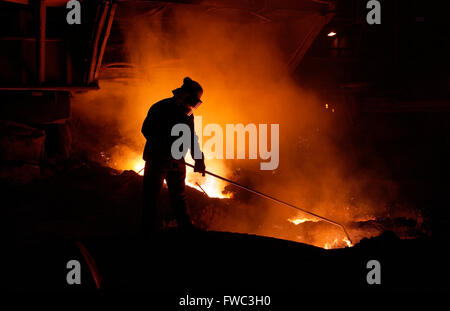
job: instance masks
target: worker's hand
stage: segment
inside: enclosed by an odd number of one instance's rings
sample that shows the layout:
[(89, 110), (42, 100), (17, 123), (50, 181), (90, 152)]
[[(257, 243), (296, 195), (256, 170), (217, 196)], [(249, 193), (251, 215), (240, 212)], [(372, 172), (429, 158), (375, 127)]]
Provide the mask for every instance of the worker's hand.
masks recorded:
[(194, 171), (195, 172), (202, 173), (202, 176), (205, 176), (205, 171), (206, 169), (204, 161), (204, 160), (203, 156), (202, 159), (199, 159), (195, 160)]

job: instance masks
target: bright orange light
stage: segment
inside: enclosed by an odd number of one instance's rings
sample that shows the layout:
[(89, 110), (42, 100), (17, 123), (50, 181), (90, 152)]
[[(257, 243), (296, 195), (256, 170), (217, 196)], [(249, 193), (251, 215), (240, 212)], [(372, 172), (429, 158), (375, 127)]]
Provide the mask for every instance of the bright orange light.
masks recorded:
[(346, 238), (345, 238), (342, 240), (346, 243), (347, 247), (351, 247), (354, 245)]
[(312, 222), (318, 222), (319, 220), (319, 219), (311, 217), (310, 218), (306, 217), (305, 217), (303, 213), (299, 213), (297, 216), (289, 218), (287, 220), (292, 223), (296, 225), (298, 225), (309, 221)]
[(332, 243), (325, 243), (323, 247), (325, 249), (342, 248), (342, 242), (346, 243), (345, 244), (345, 247), (352, 247), (353, 245), (347, 238), (343, 238), (340, 242), (336, 237)]
[[(186, 184), (203, 192), (203, 189), (209, 197), (220, 198), (230, 198), (232, 194), (223, 194), (222, 192), (227, 183), (211, 176), (207, 175), (203, 177), (198, 173), (194, 173), (192, 168), (188, 167), (186, 177)], [(226, 175), (227, 170), (222, 161), (212, 161), (206, 161), (206, 166), (208, 170), (221, 175)], [(195, 163), (188, 152), (186, 158), (186, 162), (191, 163)], [(196, 184), (198, 183), (201, 187), (201, 188)]]
[[(220, 198), (230, 198), (232, 194), (223, 194), (222, 192), (226, 184), (226, 183), (211, 176), (205, 175), (207, 176), (203, 177), (198, 173), (194, 173), (192, 169), (188, 168), (186, 175), (185, 183), (189, 186), (197, 189), (202, 192), (204, 190), (209, 197)], [(145, 162), (140, 155), (136, 158), (128, 160), (126, 167), (123, 169), (131, 169), (143, 177), (144, 173)], [(225, 167), (219, 162), (211, 161), (206, 163), (209, 170), (225, 175), (226, 171)], [(189, 154), (186, 159), (187, 162), (194, 163)], [(202, 190), (199, 186), (195, 183), (198, 183), (204, 189)]]
[(133, 170), (140, 175), (143, 176), (144, 174), (145, 161), (141, 158), (139, 159), (137, 159), (134, 165), (134, 166)]
[(312, 222), (316, 222), (319, 221), (315, 219), (311, 219), (302, 217), (296, 217), (294, 218), (289, 218), (288, 221), (296, 225), (302, 224), (302, 223), (310, 221)]
[[(345, 246), (346, 247), (351, 247), (353, 246), (351, 242), (346, 238), (345, 237), (340, 240), (336, 237), (331, 243), (327, 242), (323, 244), (322, 248), (327, 249), (341, 248)], [(288, 218), (287, 220), (292, 223), (296, 225), (298, 225), (307, 222), (317, 222), (320, 220), (316, 218), (306, 218), (303, 216), (295, 216), (297, 217)], [(320, 247), (320, 245), (314, 244), (315, 245), (316, 245)]]
[(335, 36), (337, 34), (335, 32), (331, 31), (329, 34), (328, 32), (328, 36), (331, 37)]

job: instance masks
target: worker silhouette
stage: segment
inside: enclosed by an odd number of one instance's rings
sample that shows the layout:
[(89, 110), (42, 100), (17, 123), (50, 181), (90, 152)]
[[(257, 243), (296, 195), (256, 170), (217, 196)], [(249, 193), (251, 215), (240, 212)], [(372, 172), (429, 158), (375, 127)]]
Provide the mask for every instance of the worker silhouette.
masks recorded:
[(157, 202), (165, 178), (169, 193), (170, 203), (175, 215), (179, 229), (186, 231), (196, 231), (187, 212), (187, 204), (185, 194), (185, 181), (186, 171), (184, 155), (179, 159), (174, 158), (171, 151), (173, 142), (179, 138), (171, 135), (172, 129), (175, 125), (183, 124), (189, 126), (191, 138), (190, 151), (195, 163), (194, 172), (198, 172), (205, 176), (204, 156), (200, 149), (197, 136), (194, 129), (194, 120), (193, 111), (202, 103), (200, 99), (203, 93), (203, 89), (198, 82), (186, 77), (181, 87), (172, 91), (173, 97), (162, 100), (151, 106), (142, 127), (142, 133), (147, 140), (142, 158), (146, 161), (144, 173), (143, 192), (143, 218), (141, 232), (146, 235), (152, 235), (159, 230)]

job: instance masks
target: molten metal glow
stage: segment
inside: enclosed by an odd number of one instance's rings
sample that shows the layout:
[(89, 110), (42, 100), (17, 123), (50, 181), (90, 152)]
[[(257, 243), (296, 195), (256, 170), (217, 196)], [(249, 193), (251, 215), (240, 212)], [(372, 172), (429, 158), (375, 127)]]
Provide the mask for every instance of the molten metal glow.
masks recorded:
[[(209, 197), (220, 198), (230, 198), (232, 194), (223, 194), (222, 192), (225, 187), (227, 183), (208, 175), (202, 176), (198, 173), (194, 173), (192, 168), (188, 167), (186, 177), (186, 184), (201, 191), (204, 190)], [(227, 169), (224, 165), (222, 161), (214, 161), (206, 161), (206, 166), (208, 170), (222, 176), (227, 176)], [(194, 161), (189, 154), (186, 157), (186, 162), (190, 163), (194, 163)], [(201, 188), (196, 184), (198, 183), (201, 187)]]
[[(192, 169), (188, 167), (185, 183), (189, 186), (197, 189), (203, 192), (202, 190), (196, 183), (200, 185), (209, 197), (220, 198), (229, 198), (232, 196), (229, 194), (223, 194), (222, 192), (226, 184), (224, 181), (218, 180), (211, 176), (205, 175), (207, 176), (203, 177), (198, 173), (194, 173)], [(137, 158), (129, 161), (129, 167), (137, 173), (142, 176), (144, 175), (144, 170), (145, 162), (141, 157)], [(208, 162), (207, 165), (208, 169), (220, 175), (226, 175), (226, 171), (224, 166), (217, 162)], [(187, 161), (190, 163), (194, 162), (188, 157)]]
[(333, 32), (328, 33), (328, 36), (331, 37), (335, 36), (336, 34), (336, 33), (332, 31)]
[(346, 238), (345, 238), (342, 240), (346, 243), (347, 247), (351, 247), (354, 245)]
[[(351, 247), (353, 246), (351, 242), (345, 237), (340, 240), (337, 238), (334, 239), (333, 242), (327, 242), (321, 246), (325, 249), (330, 249), (346, 247)], [(298, 217), (288, 218), (287, 220), (292, 223), (296, 225), (298, 225), (309, 221), (312, 222), (317, 222), (320, 220), (318, 219), (313, 219), (297, 216)], [(315, 245), (320, 247), (320, 245)]]
[(141, 158), (140, 158), (136, 160), (134, 165), (133, 170), (140, 175), (143, 176), (144, 174), (145, 161)]
[(333, 242), (331, 243), (325, 243), (324, 247), (322, 248), (329, 249), (340, 248), (347, 247), (351, 247), (353, 246), (351, 242), (346, 238), (344, 238), (341, 240), (335, 238)]
[[(206, 176), (202, 178), (206, 179), (203, 184), (200, 185), (209, 197), (220, 198), (228, 198), (231, 196), (222, 194), (222, 190), (220, 186), (212, 179), (213, 177), (208, 176), (207, 178)], [(197, 185), (186, 180), (186, 184), (191, 187), (195, 188), (203, 192), (201, 188)], [(194, 174), (192, 171), (191, 173), (187, 173), (187, 180), (188, 180), (190, 176)]]
[(315, 222), (319, 221), (316, 219), (312, 219), (301, 217), (296, 217), (294, 218), (289, 218), (288, 221), (296, 225), (301, 224), (305, 222), (312, 221), (310, 222)]

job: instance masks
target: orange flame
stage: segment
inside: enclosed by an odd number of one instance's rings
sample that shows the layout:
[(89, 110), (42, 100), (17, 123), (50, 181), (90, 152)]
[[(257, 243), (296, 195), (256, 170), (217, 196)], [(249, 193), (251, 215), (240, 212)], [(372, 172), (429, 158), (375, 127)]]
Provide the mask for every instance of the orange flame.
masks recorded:
[[(345, 247), (351, 247), (354, 245), (345, 237), (340, 240), (337, 238), (334, 239), (333, 242), (326, 242), (323, 246), (324, 249), (327, 249), (342, 248), (342, 245), (345, 245)], [(307, 222), (317, 222), (320, 220), (316, 218), (307, 218), (298, 216), (296, 217), (288, 218), (287, 220), (292, 223), (296, 225), (298, 225)]]
[(133, 166), (133, 171), (134, 171), (140, 175), (143, 176), (144, 174), (145, 161), (141, 158), (136, 160), (134, 165)]
[(294, 218), (288, 218), (288, 221), (296, 225), (301, 224), (305, 222), (312, 221), (310, 222), (315, 222), (319, 221), (317, 219), (313, 219), (301, 217), (296, 217)]
[(343, 247), (352, 247), (353, 245), (347, 238), (343, 238), (340, 240), (337, 238), (336, 237), (332, 243), (325, 243), (324, 247), (322, 248), (326, 249), (343, 248), (342, 245), (346, 245)]
[[(229, 194), (223, 194), (222, 192), (226, 184), (224, 181), (218, 180), (211, 176), (205, 175), (207, 176), (203, 177), (198, 173), (194, 173), (192, 169), (190, 169), (187, 171), (185, 183), (189, 186), (197, 189), (200, 191), (204, 190), (209, 197), (220, 198), (229, 198), (232, 196)], [(139, 157), (128, 161), (129, 162), (125, 165), (143, 177), (144, 171), (145, 162), (140, 155)], [(226, 174), (225, 167), (219, 162), (211, 161), (207, 163), (208, 169), (213, 171), (219, 174)], [(188, 156), (186, 160), (191, 163), (194, 161)], [(198, 183), (201, 187), (201, 188), (196, 184)]]

